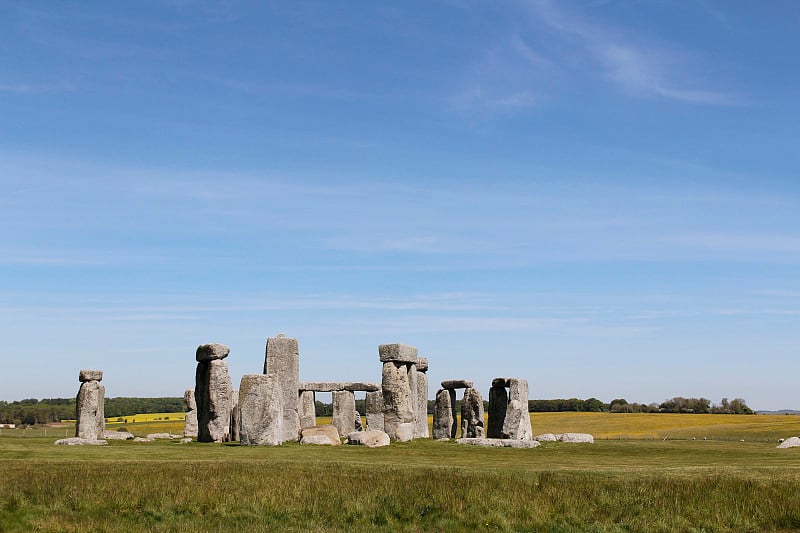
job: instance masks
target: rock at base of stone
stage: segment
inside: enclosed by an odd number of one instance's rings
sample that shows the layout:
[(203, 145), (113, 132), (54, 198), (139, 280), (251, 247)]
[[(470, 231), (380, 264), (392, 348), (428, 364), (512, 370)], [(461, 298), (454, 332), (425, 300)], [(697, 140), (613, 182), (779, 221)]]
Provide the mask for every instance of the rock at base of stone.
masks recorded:
[(377, 430), (369, 430), (361, 432), (354, 432), (348, 435), (348, 444), (353, 445), (363, 445), (371, 448), (389, 446), (390, 444), (390, 438), (385, 432)]
[(447, 380), (440, 382), (443, 389), (464, 389), (473, 387), (473, 381), (469, 380)]
[(560, 435), (559, 439), (561, 442), (572, 443), (594, 443), (594, 439), (592, 435), (583, 433), (564, 433)]
[(199, 345), (196, 351), (196, 362), (207, 362), (213, 360), (220, 360), (225, 358), (230, 354), (230, 349), (224, 345), (216, 343)]
[(416, 364), (418, 357), (418, 351), (416, 347), (403, 344), (387, 344), (383, 345), (379, 345), (379, 358), (382, 363), (391, 362)]
[(532, 440), (503, 439), (485, 438), (460, 438), (455, 441), (459, 444), (465, 444), (488, 447), (499, 447), (522, 448), (526, 449), (539, 447), (541, 445), (538, 441)]
[(70, 446), (79, 445), (107, 445), (107, 441), (100, 439), (86, 439), (78, 437), (72, 437), (68, 438), (62, 439), (55, 441), (54, 445), (66, 445)]
[(103, 377), (103, 371), (99, 370), (83, 369), (79, 371), (79, 381), (82, 383), (92, 381), (102, 381)]
[(187, 444), (192, 442), (192, 438), (186, 437), (184, 439), (183, 437), (180, 441), (181, 444)]
[(337, 445), (341, 444), (341, 441), (339, 433), (336, 427), (331, 424), (326, 424), (324, 425), (306, 427), (301, 430), (302, 434), (301, 444), (306, 444), (310, 443), (315, 444), (320, 444), (319, 442), (303, 442), (308, 438), (324, 437), (328, 442), (321, 443), (323, 444)]
[(558, 441), (558, 437), (554, 434), (550, 433), (548, 433), (539, 435), (533, 437), (533, 441), (534, 440), (541, 442), (554, 442)]
[(154, 442), (155, 439), (150, 438), (146, 437), (136, 437), (132, 440), (135, 442)]
[(775, 448), (782, 449), (800, 446), (800, 437), (790, 437), (786, 439)]
[(440, 389), (436, 395), (433, 422), (433, 438), (438, 440), (455, 438), (456, 432), (455, 391), (451, 389)]
[(395, 434), (395, 439), (399, 442), (406, 442), (414, 440), (415, 428), (415, 423), (404, 423), (397, 426)]
[(283, 425), (284, 419), (283, 394), (280, 381), (275, 375), (254, 374), (242, 376), (239, 392), (240, 426), (240, 442), (244, 445), (280, 445), (284, 440), (284, 430)]
[(101, 438), (107, 440), (132, 440), (135, 436), (129, 432), (125, 431), (120, 431), (104, 430), (101, 435)]
[(461, 418), (461, 432), (462, 438), (480, 438), (484, 437), (484, 411), (482, 398), (478, 390), (473, 388), (466, 388), (462, 401)]
[(373, 392), (366, 392), (365, 398), (366, 421), (368, 430), (375, 430), (383, 432), (384, 428), (383, 399), (383, 394), (380, 390)]

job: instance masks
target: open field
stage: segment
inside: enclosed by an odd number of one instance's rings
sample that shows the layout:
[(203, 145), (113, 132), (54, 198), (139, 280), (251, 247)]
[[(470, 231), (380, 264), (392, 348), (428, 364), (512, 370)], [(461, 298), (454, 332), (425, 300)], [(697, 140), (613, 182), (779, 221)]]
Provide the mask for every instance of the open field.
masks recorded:
[[(777, 450), (770, 440), (775, 431), (787, 431), (782, 436), (799, 435), (796, 417), (724, 416), (722, 422), (712, 415), (677, 415), (671, 428), (666, 415), (550, 413), (532, 415), (536, 432), (592, 431), (591, 422), (609, 420), (609, 434), (640, 436), (683, 428), (723, 437), (743, 435), (746, 440), (599, 440), (593, 445), (549, 443), (533, 450), (489, 449), (428, 441), (394, 444), (388, 448), (318, 447), (289, 444), (279, 447), (244, 447), (237, 444), (200, 444), (112, 442), (104, 447), (54, 447), (52, 438), (0, 435), (0, 531), (150, 530), (155, 531), (247, 530), (342, 531), (494, 530), (517, 531), (784, 531), (800, 529), (800, 449)], [(142, 422), (160, 432), (175, 421)], [(708, 425), (698, 425), (707, 416)]]

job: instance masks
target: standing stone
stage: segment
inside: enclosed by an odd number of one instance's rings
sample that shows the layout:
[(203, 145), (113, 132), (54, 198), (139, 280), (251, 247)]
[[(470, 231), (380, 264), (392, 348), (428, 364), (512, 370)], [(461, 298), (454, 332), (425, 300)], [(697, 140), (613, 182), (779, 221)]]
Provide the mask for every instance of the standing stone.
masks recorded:
[(360, 413), (355, 408), (354, 413), (354, 430), (357, 431), (362, 431), (364, 430), (364, 426), (362, 422), (362, 418)]
[(464, 392), (461, 409), (461, 438), (480, 438), (484, 437), (484, 410), (482, 397), (477, 389), (473, 388), (467, 388)]
[(455, 409), (456, 401), (456, 395), (454, 390), (440, 389), (436, 394), (434, 411), (433, 428), (433, 439), (448, 439), (455, 438), (456, 434), (456, 413)]
[(504, 385), (494, 385), (490, 388), (489, 395), (489, 410), (487, 434), (487, 438), (502, 438), (503, 429), (508, 405), (508, 394)]
[(229, 350), (226, 346), (218, 344), (211, 344), (198, 347), (196, 357), (198, 363), (196, 372), (195, 397), (197, 406), (198, 428), (198, 442), (224, 442), (229, 440), (232, 396), (232, 386), (227, 364), (223, 359), (228, 356)]
[(76, 399), (76, 437), (93, 441), (99, 439), (105, 429), (104, 406), (104, 399), (105, 387), (98, 381), (102, 379), (102, 371), (96, 370), (81, 370), (79, 374), (80, 387)]
[(521, 440), (531, 440), (533, 436), (528, 408), (528, 382), (524, 379), (509, 379), (509, 400), (502, 429), (502, 438)]
[(197, 438), (198, 434), (198, 429), (197, 406), (195, 399), (194, 389), (187, 389), (184, 394), (184, 399), (187, 405), (187, 411), (185, 416), (184, 435), (186, 437), (190, 437)]
[(417, 371), (417, 387), (416, 422), (415, 438), (427, 438), (430, 436), (428, 422), (428, 379), (426, 374), (428, 367), (427, 359), (421, 357), (416, 365)]
[(299, 392), (298, 414), (299, 414), (301, 428), (316, 426), (316, 418), (315, 391), (306, 390)]
[(383, 393), (380, 391), (375, 391), (373, 392), (366, 392), (365, 406), (367, 429), (370, 430), (384, 431), (383, 397)]
[(230, 422), (229, 441), (236, 442), (240, 440), (240, 419), (239, 396), (239, 390), (232, 390), (232, 402)]
[(419, 422), (420, 415), (418, 407), (419, 406), (418, 397), (418, 378), (419, 372), (417, 371), (416, 364), (411, 364), (407, 366), (409, 381), (409, 385), (411, 392), (411, 400), (413, 415), (411, 423), (413, 424), (414, 430), (412, 433), (412, 440), (418, 430), (416, 429)]
[(283, 426), (283, 441), (298, 441), (300, 437), (300, 419), (298, 409), (299, 357), (298, 339), (288, 338), (282, 333), (275, 338), (268, 338), (267, 342), (264, 369), (264, 374), (277, 376), (283, 396), (284, 421)]
[(283, 426), (284, 421), (283, 392), (277, 376), (271, 374), (263, 375), (254, 374), (242, 376), (239, 392), (240, 428), (240, 441), (242, 445), (281, 445), (285, 434)]
[(407, 364), (389, 361), (384, 363), (382, 373), (382, 384), (384, 423), (384, 430), (392, 439), (396, 439), (396, 430), (401, 423), (414, 423), (414, 407), (409, 380)]
[(353, 392), (349, 391), (332, 391), (332, 425), (338, 430), (340, 437), (345, 437), (349, 434), (355, 431), (355, 420), (354, 413), (356, 412), (355, 403), (355, 396)]

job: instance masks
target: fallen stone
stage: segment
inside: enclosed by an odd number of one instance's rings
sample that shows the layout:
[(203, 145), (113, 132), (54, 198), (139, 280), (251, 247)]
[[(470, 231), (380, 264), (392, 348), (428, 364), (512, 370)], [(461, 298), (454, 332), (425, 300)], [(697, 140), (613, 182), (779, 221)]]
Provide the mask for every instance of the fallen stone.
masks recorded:
[(473, 381), (469, 380), (446, 380), (441, 382), (442, 389), (449, 389), (473, 388)]
[(274, 375), (254, 374), (243, 376), (241, 382), (239, 390), (240, 428), (240, 442), (244, 445), (280, 445), (284, 440), (284, 421), (283, 396), (278, 378)]
[(155, 439), (154, 439), (147, 437), (136, 437), (132, 440), (135, 442), (154, 442)]
[(212, 360), (220, 360), (226, 358), (230, 352), (230, 348), (222, 344), (214, 343), (210, 344), (199, 345), (196, 352), (196, 362), (208, 362)]
[(433, 438), (438, 440), (455, 438), (457, 428), (456, 424), (455, 397), (456, 395), (454, 390), (440, 389), (436, 394), (434, 410), (433, 425)]
[(554, 434), (550, 433), (548, 433), (539, 435), (533, 437), (533, 441), (534, 440), (541, 442), (554, 442), (558, 441), (558, 437)]
[(168, 433), (154, 433), (150, 434), (145, 437), (151, 440), (168, 439), (177, 439), (182, 438), (182, 435), (175, 435)]
[(103, 377), (103, 372), (100, 370), (82, 369), (79, 373), (79, 381), (83, 383), (91, 381), (102, 381)]
[(101, 435), (101, 438), (107, 440), (130, 440), (134, 438), (134, 435), (129, 432), (125, 431), (120, 431), (104, 430)]
[(283, 398), (283, 429), (282, 442), (299, 440), (301, 427), (298, 407), (299, 375), (299, 344), (297, 339), (286, 337), (282, 332), (275, 337), (267, 339), (264, 367), (264, 375), (276, 375)]
[(298, 387), (299, 391), (328, 392), (340, 391), (367, 392), (381, 391), (381, 385), (376, 383), (358, 382), (299, 382)]
[(106, 445), (108, 441), (100, 439), (88, 439), (77, 437), (69, 437), (71, 438), (66, 438), (55, 441), (54, 445), (66, 445), (70, 446), (79, 445)]
[(532, 448), (535, 448), (541, 445), (538, 441), (532, 440), (505, 439), (485, 438), (460, 438), (455, 441), (459, 444), (465, 444), (488, 447)]
[(333, 445), (336, 443), (327, 436), (321, 435), (310, 435), (312, 436), (302, 437), (299, 444), (306, 445)]
[(371, 448), (387, 446), (390, 445), (390, 438), (385, 432), (377, 430), (369, 430), (361, 432), (354, 432), (348, 435), (348, 444), (353, 445), (363, 445)]
[(777, 448), (782, 449), (793, 447), (800, 447), (800, 437), (790, 437), (786, 439), (777, 446)]
[(399, 425), (398, 424), (395, 434), (395, 439), (399, 442), (407, 442), (413, 440), (415, 432), (415, 423), (404, 423)]
[(464, 394), (462, 401), (461, 416), (461, 434), (463, 438), (479, 438), (484, 437), (484, 411), (482, 398), (478, 390), (474, 388), (466, 388)]
[(308, 437), (324, 437), (331, 442), (325, 444), (339, 445), (341, 442), (340, 436), (335, 426), (331, 424), (307, 427), (302, 429), (302, 437), (301, 442)]
[(180, 441), (181, 444), (187, 444), (192, 442), (192, 438), (186, 437), (184, 439), (183, 437)]
[(379, 346), (379, 355), (380, 361), (384, 363), (389, 362), (406, 363), (415, 364), (418, 359), (418, 351), (416, 347), (403, 344), (386, 344)]
[(594, 439), (591, 434), (579, 433), (562, 433), (559, 439), (561, 442), (572, 443), (594, 443)]

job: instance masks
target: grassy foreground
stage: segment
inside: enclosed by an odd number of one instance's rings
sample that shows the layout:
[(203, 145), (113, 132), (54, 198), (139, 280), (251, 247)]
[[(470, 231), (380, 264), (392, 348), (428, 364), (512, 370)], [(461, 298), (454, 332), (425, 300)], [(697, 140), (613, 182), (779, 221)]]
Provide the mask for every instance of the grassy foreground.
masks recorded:
[[(777, 450), (774, 442), (765, 443), (777, 422), (751, 416), (740, 422), (727, 415), (728, 424), (745, 424), (748, 440), (599, 440), (593, 445), (546, 444), (534, 450), (490, 449), (427, 441), (395, 444), (387, 448), (319, 447), (290, 444), (275, 448), (238, 445), (112, 442), (106, 447), (53, 447), (53, 438), (0, 436), (0, 531), (206, 531), (210, 530), (375, 531), (788, 531), (800, 529), (800, 448)], [(569, 416), (547, 422), (533, 414), (535, 432), (567, 432), (575, 421)], [(764, 431), (749, 425), (764, 420)], [(585, 416), (581, 430), (591, 421)], [(708, 428), (718, 425), (709, 418)]]

